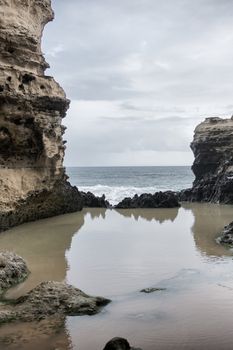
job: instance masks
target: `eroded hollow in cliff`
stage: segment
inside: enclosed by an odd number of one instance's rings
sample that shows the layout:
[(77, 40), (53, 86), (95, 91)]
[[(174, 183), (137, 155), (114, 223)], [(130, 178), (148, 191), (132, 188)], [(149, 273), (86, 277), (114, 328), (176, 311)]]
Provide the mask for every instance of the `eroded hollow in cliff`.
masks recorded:
[(7, 160), (12, 162), (22, 160), (26, 161), (26, 158), (29, 162), (39, 159), (43, 152), (43, 138), (42, 133), (38, 127), (35, 123), (33, 117), (23, 117), (15, 115), (10, 118), (5, 118), (0, 124), (0, 142), (1, 154), (2, 160), (6, 161)]

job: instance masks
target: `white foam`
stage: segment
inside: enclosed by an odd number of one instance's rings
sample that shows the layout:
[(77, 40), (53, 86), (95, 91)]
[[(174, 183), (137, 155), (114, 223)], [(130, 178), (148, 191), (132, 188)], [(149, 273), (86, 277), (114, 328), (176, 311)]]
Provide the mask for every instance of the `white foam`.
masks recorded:
[(162, 191), (167, 190), (167, 188), (162, 188), (160, 187), (159, 189), (154, 187), (138, 187), (112, 186), (108, 186), (97, 184), (99, 185), (91, 186), (80, 186), (78, 187), (80, 191), (88, 192), (89, 191), (93, 193), (93, 194), (97, 196), (102, 196), (104, 193), (106, 198), (112, 205), (115, 205), (120, 202), (120, 201), (126, 197), (131, 197), (137, 194), (139, 195), (143, 193), (154, 193), (161, 190)]

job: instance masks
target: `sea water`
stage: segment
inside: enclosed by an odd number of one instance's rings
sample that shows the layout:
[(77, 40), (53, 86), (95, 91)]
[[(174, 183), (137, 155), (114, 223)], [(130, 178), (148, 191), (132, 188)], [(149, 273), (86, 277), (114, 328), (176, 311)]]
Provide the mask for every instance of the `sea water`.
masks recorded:
[[(136, 209), (132, 210), (86, 209), (80, 212), (60, 216), (22, 225), (0, 235), (0, 248), (14, 251), (26, 260), (31, 273), (28, 279), (8, 292), (6, 297), (15, 298), (23, 295), (41, 282), (47, 280), (65, 281), (81, 289), (88, 294), (104, 296), (113, 300), (99, 314), (92, 316), (75, 316), (64, 319), (55, 316), (39, 322), (5, 324), (0, 327), (0, 350), (55, 350), (102, 350), (107, 341), (113, 337), (118, 336), (127, 338), (131, 344), (144, 350), (210, 350), (231, 350), (233, 342), (232, 322), (233, 300), (233, 268), (232, 251), (216, 243), (216, 239), (225, 225), (233, 220), (233, 206), (197, 203), (183, 204), (181, 208), (163, 209)], [(140, 293), (141, 289), (151, 287), (160, 288), (164, 290), (148, 294)]]
[(136, 194), (149, 193), (153, 193), (157, 191), (161, 191), (170, 190), (177, 191), (182, 189), (191, 187), (194, 177), (190, 167), (186, 166), (170, 166), (164, 167), (155, 166), (151, 167), (68, 167), (67, 170), (72, 185), (76, 185), (81, 191), (89, 191), (98, 196), (105, 194), (107, 200), (112, 204), (116, 204), (125, 197), (130, 197)]

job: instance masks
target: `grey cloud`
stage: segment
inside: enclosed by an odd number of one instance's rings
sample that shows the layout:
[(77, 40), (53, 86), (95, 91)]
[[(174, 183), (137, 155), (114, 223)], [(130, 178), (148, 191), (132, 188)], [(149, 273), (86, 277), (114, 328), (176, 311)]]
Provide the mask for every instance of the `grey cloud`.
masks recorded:
[[(95, 122), (89, 124), (88, 134), (82, 134), (87, 131), (80, 124), (80, 117), (78, 109), (76, 117), (68, 113), (71, 119), (68, 124), (77, 125), (76, 134), (72, 130), (68, 130), (67, 135), (69, 147), (67, 151), (69, 158), (76, 162), (73, 150), (77, 148), (90, 158), (93, 152), (122, 152), (129, 150), (188, 151), (193, 129), (205, 114), (232, 113), (232, 96), (233, 84), (231, 74), (233, 70), (233, 0), (227, 0), (97, 0), (52, 0), (57, 20), (47, 26), (43, 40), (43, 49), (51, 66), (48, 73), (56, 77), (72, 100), (84, 100), (88, 109), (89, 101), (109, 101), (119, 113), (101, 113), (93, 108), (92, 112)], [(82, 112), (86, 118), (92, 118), (83, 107)]]

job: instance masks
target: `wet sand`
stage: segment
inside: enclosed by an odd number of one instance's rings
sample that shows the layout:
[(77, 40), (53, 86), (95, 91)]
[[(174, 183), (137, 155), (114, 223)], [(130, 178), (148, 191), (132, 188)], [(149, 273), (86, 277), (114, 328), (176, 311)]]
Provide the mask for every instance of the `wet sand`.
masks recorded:
[[(7, 297), (14, 298), (20, 296), (44, 280), (66, 281), (93, 295), (100, 295), (112, 299), (111, 303), (97, 316), (68, 317), (64, 320), (54, 318), (38, 323), (5, 325), (0, 328), (0, 349), (60, 349), (101, 350), (109, 339), (115, 336), (125, 336), (132, 345), (140, 347), (145, 350), (164, 349), (232, 349), (233, 337), (232, 329), (233, 299), (233, 265), (232, 252), (216, 243), (215, 239), (224, 226), (233, 220), (233, 206), (228, 206), (209, 204), (185, 204), (179, 209), (110, 210), (94, 209), (22, 225), (0, 235), (0, 249), (12, 250), (27, 260), (31, 273), (27, 281), (8, 292)], [(140, 290), (148, 287), (166, 288), (166, 290), (148, 294), (140, 293)]]

